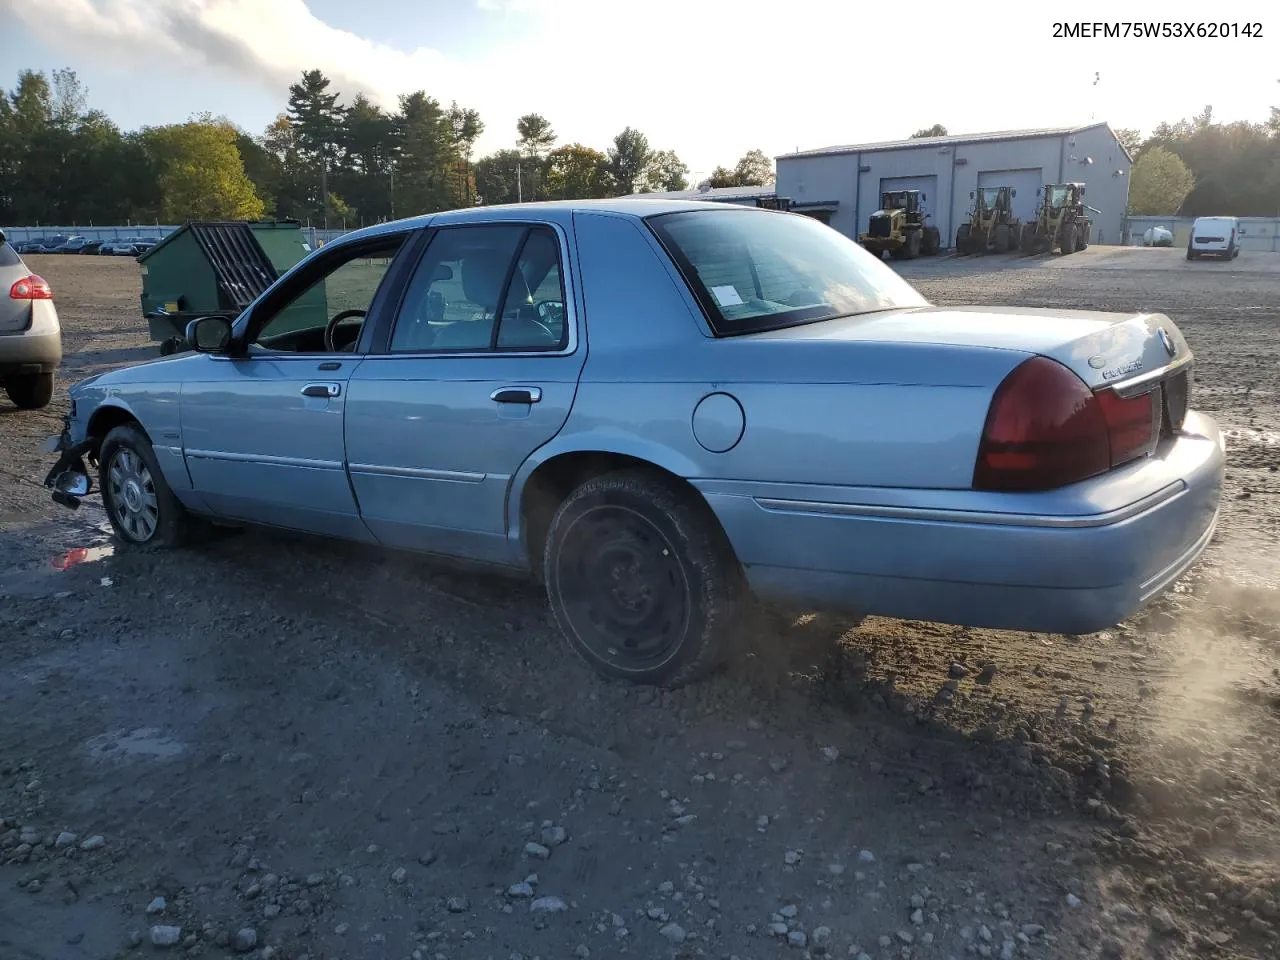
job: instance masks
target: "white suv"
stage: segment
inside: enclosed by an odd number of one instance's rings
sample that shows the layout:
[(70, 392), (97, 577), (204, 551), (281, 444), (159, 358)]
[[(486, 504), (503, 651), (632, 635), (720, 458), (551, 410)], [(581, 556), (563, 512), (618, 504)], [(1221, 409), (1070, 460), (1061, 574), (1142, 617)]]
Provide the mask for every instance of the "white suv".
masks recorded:
[(1224, 256), (1229, 259), (1234, 259), (1239, 253), (1240, 224), (1237, 217), (1199, 217), (1194, 221), (1188, 243), (1186, 259), (1193, 260), (1205, 255)]

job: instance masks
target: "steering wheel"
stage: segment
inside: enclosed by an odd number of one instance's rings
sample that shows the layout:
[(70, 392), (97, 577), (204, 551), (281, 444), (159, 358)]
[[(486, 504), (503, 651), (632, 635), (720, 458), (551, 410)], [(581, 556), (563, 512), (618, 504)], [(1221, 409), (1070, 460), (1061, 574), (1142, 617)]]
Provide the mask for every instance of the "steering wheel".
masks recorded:
[(340, 312), (332, 317), (327, 323), (324, 333), (324, 346), (328, 352), (339, 352), (334, 342), (334, 335), (337, 325), (345, 319), (353, 317), (364, 317), (368, 311), (361, 309), (349, 309)]

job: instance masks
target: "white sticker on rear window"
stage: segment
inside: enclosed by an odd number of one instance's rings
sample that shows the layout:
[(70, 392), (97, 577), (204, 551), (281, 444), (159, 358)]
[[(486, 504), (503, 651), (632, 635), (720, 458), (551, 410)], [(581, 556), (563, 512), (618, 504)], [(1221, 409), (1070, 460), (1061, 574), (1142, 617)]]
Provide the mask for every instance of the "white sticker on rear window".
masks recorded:
[(712, 286), (711, 291), (721, 307), (737, 305), (743, 304), (744, 302), (733, 285)]

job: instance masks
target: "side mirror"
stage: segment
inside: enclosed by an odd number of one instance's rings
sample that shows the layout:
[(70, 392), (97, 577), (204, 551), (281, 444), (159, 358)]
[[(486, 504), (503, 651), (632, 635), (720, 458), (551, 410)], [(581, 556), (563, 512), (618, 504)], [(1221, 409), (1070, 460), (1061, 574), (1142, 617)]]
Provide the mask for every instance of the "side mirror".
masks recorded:
[(437, 265), (433, 272), (432, 278), (432, 282), (444, 281), (453, 279), (453, 269), (447, 264), (442, 264)]
[(971, 191), (969, 195), (970, 199), (975, 199), (975, 192)]
[(189, 322), (185, 329), (185, 338), (188, 345), (197, 352), (208, 353), (220, 353), (226, 350), (232, 339), (232, 328), (231, 321), (222, 316), (215, 315), (197, 318)]
[(927, 195), (923, 193), (921, 193), (920, 198), (921, 202), (923, 202), (927, 201)]
[(1016, 189), (1011, 189), (1010, 194), (1011, 197), (1016, 197)]

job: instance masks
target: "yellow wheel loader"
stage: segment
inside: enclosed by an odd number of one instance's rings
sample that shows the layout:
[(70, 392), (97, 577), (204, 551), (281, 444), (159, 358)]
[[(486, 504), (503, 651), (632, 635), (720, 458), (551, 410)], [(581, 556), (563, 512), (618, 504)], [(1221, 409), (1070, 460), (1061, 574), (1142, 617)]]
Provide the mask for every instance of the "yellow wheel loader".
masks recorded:
[(960, 255), (975, 254), (991, 252), (1002, 253), (1018, 248), (1022, 226), (1020, 220), (1013, 216), (1011, 202), (1017, 191), (1007, 186), (980, 188), (969, 195), (974, 202), (969, 221), (958, 228), (956, 238), (956, 252)]
[(1024, 253), (1035, 254), (1060, 250), (1064, 255), (1088, 248), (1092, 222), (1086, 211), (1098, 214), (1103, 212), (1084, 203), (1085, 183), (1046, 184), (1041, 191), (1041, 202), (1037, 218), (1023, 227), (1020, 246)]
[(861, 245), (879, 259), (887, 250), (894, 259), (912, 259), (921, 255), (929, 256), (936, 255), (940, 248), (940, 233), (937, 227), (924, 223), (929, 215), (921, 210), (920, 203), (928, 198), (917, 190), (901, 190), (882, 193), (880, 208), (870, 216), (868, 231), (860, 234), (858, 240)]

